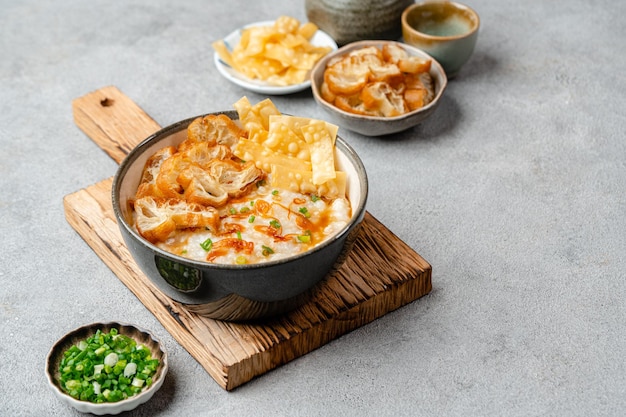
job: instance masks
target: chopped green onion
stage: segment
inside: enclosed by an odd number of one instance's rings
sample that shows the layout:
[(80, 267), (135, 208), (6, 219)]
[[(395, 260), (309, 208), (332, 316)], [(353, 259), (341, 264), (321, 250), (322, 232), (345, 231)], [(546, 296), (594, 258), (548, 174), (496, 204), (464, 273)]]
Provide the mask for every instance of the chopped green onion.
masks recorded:
[(256, 216), (252, 215), (248, 218), (248, 223), (253, 223), (255, 221), (255, 217)]
[(209, 238), (200, 244), (200, 245), (204, 250), (208, 252), (211, 250), (213, 243), (211, 239)]
[(242, 235), (240, 231), (237, 231), (236, 234), (238, 240), (242, 240)]
[(137, 364), (133, 362), (130, 362), (129, 364), (128, 362), (124, 369), (124, 377), (128, 378), (133, 375), (137, 372)]
[(118, 361), (118, 355), (114, 352), (110, 352), (104, 359), (104, 365), (112, 367), (115, 366)]
[(237, 211), (234, 207), (230, 207), (232, 208), (229, 208), (229, 212), (232, 216), (233, 215), (237, 213)]
[(297, 239), (300, 243), (310, 243), (311, 237), (310, 235), (299, 235), (298, 234)]
[(235, 261), (236, 263), (237, 264), (241, 264), (239, 265), (245, 264), (247, 263), (247, 259), (246, 257), (239, 255), (241, 256), (237, 256)]
[(281, 223), (274, 219), (269, 222), (270, 226), (276, 229), (280, 229), (281, 227)]
[(143, 387), (151, 385), (156, 371), (159, 365), (159, 360), (152, 358), (150, 350), (145, 345), (138, 345), (135, 340), (119, 333), (117, 329), (111, 329), (110, 333), (104, 333), (99, 330), (93, 335), (86, 339), (77, 343), (64, 352), (59, 367), (61, 389), (76, 399), (96, 403), (115, 402), (128, 398), (140, 392)]
[(250, 208), (245, 206), (240, 209), (240, 213), (246, 213), (250, 211)]
[(310, 243), (311, 239), (311, 234), (310, 230), (306, 230), (302, 235), (299, 235), (295, 238), (301, 243)]
[(320, 200), (320, 198), (316, 195), (312, 194), (311, 196), (311, 200), (314, 202), (316, 202)]
[(305, 216), (306, 218), (310, 218), (312, 216), (306, 207), (301, 207), (299, 210), (299, 212)]
[(279, 193), (279, 191), (277, 190), (273, 190), (271, 193), (272, 195), (277, 196)]
[(268, 246), (262, 245), (262, 252), (263, 256), (269, 256), (269, 255), (274, 253), (274, 250)]
[(145, 382), (145, 380), (140, 379), (136, 377), (135, 377), (132, 382), (132, 386), (133, 386), (141, 388)]

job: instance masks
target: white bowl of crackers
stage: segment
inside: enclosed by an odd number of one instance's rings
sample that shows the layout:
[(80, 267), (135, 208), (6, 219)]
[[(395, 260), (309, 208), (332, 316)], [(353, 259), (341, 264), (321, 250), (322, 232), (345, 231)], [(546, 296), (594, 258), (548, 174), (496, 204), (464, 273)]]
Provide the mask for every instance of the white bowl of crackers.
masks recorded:
[(317, 61), (330, 52), (337, 49), (337, 43), (328, 35), (311, 22), (302, 23), (293, 17), (281, 16), (275, 20), (252, 23), (234, 31), (222, 39), (213, 42), (214, 56), (214, 63), (221, 75), (231, 82), (246, 89), (260, 94), (275, 95), (291, 94), (310, 88), (310, 72)]
[(311, 72), (311, 88), (316, 101), (327, 113), (330, 121), (347, 129), (368, 136), (383, 136), (407, 130), (421, 123), (435, 111), (447, 86), (447, 77), (441, 65), (426, 52), (401, 42), (372, 40), (351, 43), (328, 54), (318, 61)]

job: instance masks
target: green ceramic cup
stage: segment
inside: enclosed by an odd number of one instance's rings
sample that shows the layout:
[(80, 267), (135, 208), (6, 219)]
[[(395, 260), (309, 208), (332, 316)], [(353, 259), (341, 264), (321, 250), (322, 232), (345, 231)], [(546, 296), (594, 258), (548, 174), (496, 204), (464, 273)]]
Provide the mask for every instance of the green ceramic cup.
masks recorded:
[(413, 4), (405, 9), (402, 15), (402, 31), (404, 42), (424, 51), (430, 55), (440, 63), (444, 69), (448, 78), (456, 76), (462, 67), (468, 60), (472, 54), (477, 40), (480, 23), (479, 15), (472, 9), (466, 5), (450, 1), (429, 1)]

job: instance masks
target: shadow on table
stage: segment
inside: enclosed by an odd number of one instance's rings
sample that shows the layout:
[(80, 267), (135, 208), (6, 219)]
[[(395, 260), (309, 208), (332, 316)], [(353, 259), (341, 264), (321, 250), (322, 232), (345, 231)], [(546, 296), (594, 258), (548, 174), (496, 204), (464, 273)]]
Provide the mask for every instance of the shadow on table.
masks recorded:
[(400, 142), (408, 140), (423, 140), (433, 142), (447, 136), (446, 134), (458, 128), (463, 120), (463, 110), (456, 98), (456, 94), (460, 92), (457, 87), (463, 84), (484, 82), (485, 79), (489, 79), (491, 75), (497, 68), (497, 62), (489, 55), (482, 53), (475, 53), (468, 63), (462, 68), (460, 73), (455, 77), (448, 80), (448, 84), (446, 90), (440, 100), (439, 106), (430, 117), (417, 126), (409, 130), (384, 137), (385, 141), (396, 142)]
[(446, 136), (446, 133), (455, 129), (461, 118), (461, 110), (455, 99), (449, 94), (444, 94), (440, 100), (438, 108), (434, 111), (430, 117), (415, 127), (405, 131), (381, 137), (386, 142), (398, 142), (419, 140), (423, 140), (431, 142)]

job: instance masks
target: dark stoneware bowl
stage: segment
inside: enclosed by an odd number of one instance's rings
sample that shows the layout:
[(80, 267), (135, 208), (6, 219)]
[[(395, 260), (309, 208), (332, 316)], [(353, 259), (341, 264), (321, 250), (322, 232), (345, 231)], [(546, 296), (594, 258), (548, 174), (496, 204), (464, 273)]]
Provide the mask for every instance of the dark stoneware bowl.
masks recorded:
[[(339, 169), (346, 172), (348, 177), (347, 194), (352, 206), (352, 218), (349, 224), (335, 236), (309, 251), (280, 260), (260, 264), (224, 265), (191, 260), (162, 250), (141, 237), (131, 225), (129, 221), (132, 215), (128, 202), (135, 194), (144, 165), (149, 156), (163, 147), (181, 143), (186, 137), (187, 126), (196, 118), (194, 117), (173, 124), (150, 136), (132, 150), (121, 164), (115, 176), (112, 189), (113, 208), (123, 237), (130, 252), (146, 276), (165, 294), (176, 301), (185, 304), (187, 309), (210, 318), (235, 321), (260, 319), (284, 313), (296, 308), (308, 300), (316, 288), (333, 269), (341, 265), (358, 233), (360, 224), (364, 216), (368, 190), (367, 175), (362, 162), (352, 148), (341, 137), (336, 138), (335, 159)], [(234, 111), (219, 112), (237, 120), (239, 115)]]

